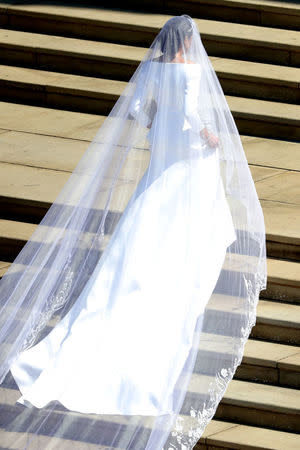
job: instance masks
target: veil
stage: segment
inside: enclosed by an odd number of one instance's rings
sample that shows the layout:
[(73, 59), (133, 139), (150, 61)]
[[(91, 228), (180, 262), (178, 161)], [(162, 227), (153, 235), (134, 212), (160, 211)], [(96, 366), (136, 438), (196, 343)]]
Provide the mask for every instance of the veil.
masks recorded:
[[(256, 310), (260, 291), (266, 287), (266, 256), (264, 219), (238, 131), (220, 84), (203, 45), (195, 22), (187, 14), (170, 18), (161, 29), (64, 187), (25, 246), (2, 278), (0, 286), (0, 374), (1, 384), (0, 433), (2, 446), (9, 448), (82, 449), (119, 449), (148, 450), (193, 449), (213, 415), (243, 356), (244, 347), (256, 319)], [(23, 358), (45, 341), (62, 323), (69, 332), (47, 351), (52, 365), (49, 389), (36, 389), (30, 398), (29, 378), (36, 378), (35, 385), (42, 381), (44, 372), (25, 364), (19, 369)], [(58, 368), (60, 353), (70, 341), (72, 356), (62, 379)], [(71, 345), (72, 325), (84, 312), (86, 323), (77, 341)], [(123, 379), (116, 397), (118, 408), (106, 408), (116, 389), (114, 379)], [(106, 392), (99, 394), (106, 373), (112, 374)], [(59, 389), (51, 396), (51, 380), (56, 380)], [(79, 399), (86, 408), (67, 407)], [(96, 337), (92, 332), (91, 310), (96, 324)], [(97, 363), (102, 371), (94, 372)]]

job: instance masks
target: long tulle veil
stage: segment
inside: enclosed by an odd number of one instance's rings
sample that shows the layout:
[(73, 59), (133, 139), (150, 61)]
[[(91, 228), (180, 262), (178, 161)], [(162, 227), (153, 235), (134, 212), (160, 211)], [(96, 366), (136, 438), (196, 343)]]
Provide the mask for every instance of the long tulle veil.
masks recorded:
[[(58, 197), (1, 281), (0, 288), (0, 376), (4, 398), (0, 415), (2, 428), (16, 448), (67, 448), (68, 439), (79, 440), (79, 449), (104, 448), (147, 450), (192, 449), (213, 417), (217, 407), (242, 358), (245, 344), (256, 320), (256, 309), (260, 292), (266, 285), (265, 229), (263, 215), (237, 128), (214, 70), (204, 48), (195, 22), (187, 15), (173, 17), (167, 21), (153, 42), (118, 100), (102, 125)], [(20, 354), (38, 343), (61, 321), (88, 289), (110, 250), (111, 244), (118, 235), (122, 218), (132, 208), (136, 208), (136, 214), (148, 207), (145, 193), (175, 165), (182, 162), (192, 171), (184, 186), (188, 195), (178, 198), (178, 209), (186, 212), (186, 230), (191, 230), (194, 205), (202, 206), (203, 194), (196, 203), (192, 194), (197, 192), (197, 174), (194, 163), (197, 153), (217, 151), (221, 180), (235, 231), (235, 239), (228, 247), (213, 291), (206, 300), (204, 309), (195, 302), (192, 319), (188, 323), (191, 338), (185, 363), (169, 395), (172, 401), (172, 409), (151, 415), (114, 413), (110, 414), (101, 413), (101, 398), (97, 399), (100, 412), (87, 413), (69, 410), (56, 399), (40, 408), (33, 405), (16, 403), (21, 395), (9, 370)], [(177, 108), (184, 112), (185, 120), (180, 130), (186, 144), (184, 153), (174, 145), (170, 131), (171, 112)], [(120, 272), (114, 273), (113, 286), (116, 293), (126, 277), (126, 260), (134, 250), (134, 228), (133, 224), (128, 233), (125, 262)], [(161, 304), (158, 324), (152, 323), (153, 338), (157, 327), (164, 323), (166, 336), (172, 328), (172, 310)], [(176, 221), (176, 216), (165, 217), (163, 212), (160, 221), (149, 226), (148, 240), (156, 239), (164, 221)], [(200, 261), (211, 258), (210, 248), (197, 245), (204, 240), (199, 238), (192, 242)], [(210, 148), (199, 131), (204, 127), (219, 138), (217, 149)], [(180, 284), (180, 277), (173, 276), (167, 285), (166, 296), (173, 296)], [(149, 268), (146, 282), (155, 287), (157, 273), (154, 262)], [(170, 258), (176, 258), (176, 249), (190, 237), (184, 233), (173, 240), (174, 253)], [(83, 370), (79, 393), (89, 382), (89, 373)], [(149, 254), (144, 254), (140, 264), (147, 260), (156, 262), (149, 245)], [(224, 223), (216, 223), (215, 235), (222, 237)], [(174, 56), (181, 47), (184, 61), (174, 62)], [(161, 194), (173, 188), (165, 177)], [(169, 268), (163, 267), (162, 279), (168, 280)], [(179, 297), (187, 303), (189, 289)], [(140, 354), (131, 354), (138, 366)], [(105, 311), (106, 298), (98, 298)], [(190, 95), (193, 103), (185, 104), (186, 95)], [(191, 74), (188, 83), (183, 72)], [(210, 219), (204, 215), (201, 219), (204, 223)], [(179, 259), (176, 267), (184, 267)], [(109, 339), (104, 345), (110, 349)]]

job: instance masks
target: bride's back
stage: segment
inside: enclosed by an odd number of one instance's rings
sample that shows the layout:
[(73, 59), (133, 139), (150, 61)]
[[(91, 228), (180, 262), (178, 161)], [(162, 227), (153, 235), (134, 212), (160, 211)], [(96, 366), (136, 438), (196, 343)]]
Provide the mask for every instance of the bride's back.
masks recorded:
[(201, 127), (200, 119), (198, 109), (198, 103), (199, 91), (201, 80), (201, 68), (200, 64), (155, 62), (151, 69), (151, 82), (147, 87), (150, 93), (150, 98), (154, 100), (156, 104), (156, 112), (148, 137), (151, 143), (161, 147), (160, 144), (168, 142), (168, 147), (173, 149), (172, 153), (174, 158), (174, 152), (178, 153), (177, 158), (183, 152), (186, 145), (201, 145), (199, 134)]
[[(192, 80), (196, 83), (200, 81), (201, 72), (200, 65), (196, 64), (165, 62), (163, 63), (155, 62), (155, 67), (156, 65), (155, 76), (151, 79), (154, 81), (152, 94), (157, 104), (157, 112), (164, 110), (164, 113), (175, 112), (182, 114), (184, 110), (185, 103), (189, 94), (192, 94), (189, 90), (189, 85)], [(195, 91), (193, 94), (198, 95)]]

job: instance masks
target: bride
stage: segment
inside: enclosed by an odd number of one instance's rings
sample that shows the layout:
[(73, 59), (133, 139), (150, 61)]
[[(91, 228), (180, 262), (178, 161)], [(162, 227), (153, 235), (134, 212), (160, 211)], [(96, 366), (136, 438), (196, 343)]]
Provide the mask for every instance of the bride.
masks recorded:
[(15, 393), (19, 391), (12, 415), (0, 426), (16, 433), (6, 433), (5, 438), (19, 448), (35, 448), (37, 439), (43, 438), (40, 448), (68, 448), (67, 439), (81, 442), (79, 447), (131, 449), (192, 449), (212, 417), (242, 357), (245, 343), (255, 322), (255, 311), (260, 290), (265, 287), (265, 240), (263, 216), (236, 127), (220, 85), (203, 46), (195, 22), (187, 15), (172, 17), (163, 27), (63, 190), (2, 281), (1, 290), (1, 323), (2, 377), (5, 387)]

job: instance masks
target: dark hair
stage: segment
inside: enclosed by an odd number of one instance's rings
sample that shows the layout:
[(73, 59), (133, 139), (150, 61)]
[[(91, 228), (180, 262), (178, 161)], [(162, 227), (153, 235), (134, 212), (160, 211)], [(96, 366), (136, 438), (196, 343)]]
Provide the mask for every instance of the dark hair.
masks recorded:
[(180, 16), (175, 16), (168, 20), (163, 27), (160, 32), (158, 36), (158, 41), (159, 39), (162, 54), (167, 55), (168, 59), (172, 60), (182, 45), (185, 38), (187, 37), (189, 38), (193, 33), (192, 18), (185, 14)]

